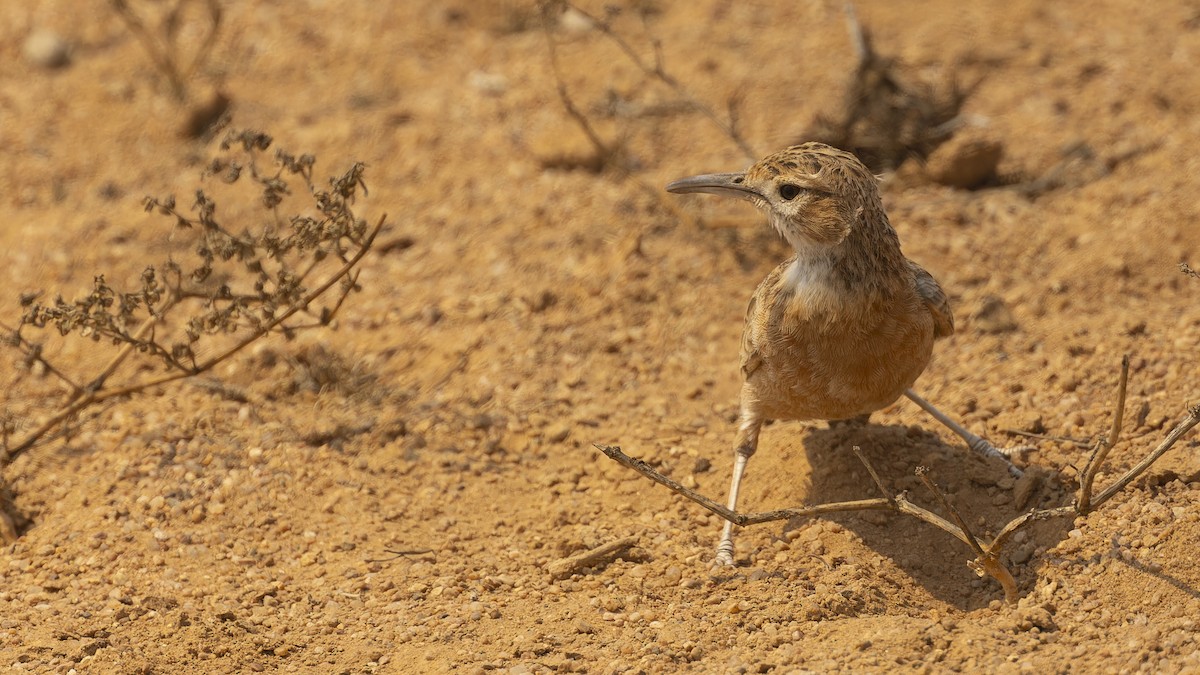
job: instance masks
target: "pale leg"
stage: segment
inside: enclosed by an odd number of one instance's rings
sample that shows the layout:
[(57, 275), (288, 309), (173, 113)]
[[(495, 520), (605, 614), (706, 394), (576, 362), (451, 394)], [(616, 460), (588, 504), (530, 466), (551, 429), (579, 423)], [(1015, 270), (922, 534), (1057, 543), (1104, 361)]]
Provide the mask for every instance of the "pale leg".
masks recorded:
[(1023, 473), (1011, 463), (1011, 455), (1030, 449), (1030, 446), (1020, 446), (1012, 448), (997, 448), (989, 442), (965, 429), (911, 389), (907, 389), (904, 395), (964, 440), (970, 449), (986, 457), (999, 459), (1008, 464), (1009, 472), (1015, 477), (1020, 477)]
[[(762, 422), (760, 415), (743, 404), (740, 423), (735, 445), (735, 460), (727, 507), (731, 510), (736, 511), (737, 500), (743, 475), (749, 458), (755, 453)], [(733, 522), (725, 521), (715, 560), (716, 564), (733, 566), (734, 562), (733, 557), (734, 548), (732, 535)]]

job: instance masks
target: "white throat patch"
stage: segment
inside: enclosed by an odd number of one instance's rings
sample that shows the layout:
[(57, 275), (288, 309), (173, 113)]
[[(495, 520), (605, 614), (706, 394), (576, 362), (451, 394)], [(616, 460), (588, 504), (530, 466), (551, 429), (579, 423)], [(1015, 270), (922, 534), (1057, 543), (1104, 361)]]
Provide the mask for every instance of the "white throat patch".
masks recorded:
[(802, 303), (805, 308), (804, 313), (809, 315), (833, 310), (845, 299), (835, 286), (836, 282), (833, 277), (833, 261), (826, 255), (801, 254), (789, 264), (781, 278), (781, 286), (793, 294), (792, 303)]

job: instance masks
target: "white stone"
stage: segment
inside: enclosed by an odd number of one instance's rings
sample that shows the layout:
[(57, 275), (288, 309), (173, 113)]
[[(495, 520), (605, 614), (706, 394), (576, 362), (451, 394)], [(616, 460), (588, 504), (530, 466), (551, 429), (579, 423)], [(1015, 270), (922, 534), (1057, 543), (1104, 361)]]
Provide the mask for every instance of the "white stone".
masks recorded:
[(26, 59), (33, 64), (40, 67), (50, 69), (62, 67), (68, 64), (70, 60), (70, 45), (55, 32), (47, 30), (36, 30), (27, 37), (23, 47), (23, 53)]
[(468, 84), (473, 88), (487, 95), (494, 96), (500, 96), (507, 92), (508, 88), (508, 79), (503, 75), (477, 70), (470, 73), (468, 77)]

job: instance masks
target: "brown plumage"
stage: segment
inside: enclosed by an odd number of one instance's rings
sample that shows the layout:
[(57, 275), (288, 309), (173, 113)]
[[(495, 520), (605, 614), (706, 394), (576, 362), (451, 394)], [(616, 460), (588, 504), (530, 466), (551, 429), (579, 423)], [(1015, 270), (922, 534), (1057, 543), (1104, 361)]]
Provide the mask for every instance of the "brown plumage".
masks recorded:
[[(729, 507), (734, 510), (744, 466), (757, 447), (758, 435), (764, 420), (838, 420), (866, 416), (907, 394), (924, 407), (929, 406), (909, 389), (930, 361), (934, 340), (954, 333), (953, 317), (945, 293), (929, 273), (903, 255), (897, 235), (884, 211), (873, 174), (852, 154), (818, 143), (805, 143), (768, 156), (742, 173), (711, 174), (681, 179), (666, 186), (674, 193), (704, 192), (748, 200), (765, 213), (771, 226), (792, 245), (796, 255), (776, 267), (757, 287), (747, 310), (741, 350), (742, 391)], [(717, 562), (732, 564), (732, 528), (727, 522), (718, 549)], [(994, 455), (992, 446), (949, 422), (977, 450)]]

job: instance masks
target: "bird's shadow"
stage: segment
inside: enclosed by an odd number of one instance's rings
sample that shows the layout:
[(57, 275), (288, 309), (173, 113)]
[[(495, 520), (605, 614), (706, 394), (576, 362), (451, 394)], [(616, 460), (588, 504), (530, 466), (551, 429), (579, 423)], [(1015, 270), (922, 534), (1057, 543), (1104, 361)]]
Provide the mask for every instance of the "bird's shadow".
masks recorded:
[[(978, 457), (964, 446), (950, 446), (934, 434), (916, 427), (862, 423), (846, 423), (808, 430), (802, 440), (812, 470), (809, 485), (794, 492), (801, 502), (811, 505), (881, 496), (868, 471), (850, 449), (859, 446), (891, 494), (907, 492), (908, 499), (952, 521), (915, 473), (917, 466), (928, 467), (931, 477), (977, 536), (988, 541), (1009, 521), (1034, 507), (1045, 507), (1068, 503), (1071, 497), (1063, 486), (1043, 482), (1022, 506), (1015, 503), (1014, 482), (1003, 462)], [(992, 600), (1004, 597), (998, 584), (990, 579), (980, 580), (966, 564), (976, 555), (955, 537), (913, 517), (886, 511), (859, 511), (822, 516), (857, 534), (866, 546), (888, 560), (939, 600), (965, 610), (988, 605)], [(1010, 541), (1002, 553), (1002, 560), (1015, 577), (1023, 595), (1032, 587), (1042, 561), (1032, 552), (1051, 548), (1065, 537), (1072, 526), (1070, 518), (1061, 518), (1026, 526), (1021, 541)], [(784, 530), (807, 527), (810, 519), (795, 519), (784, 526)]]

